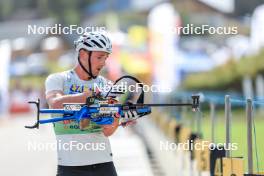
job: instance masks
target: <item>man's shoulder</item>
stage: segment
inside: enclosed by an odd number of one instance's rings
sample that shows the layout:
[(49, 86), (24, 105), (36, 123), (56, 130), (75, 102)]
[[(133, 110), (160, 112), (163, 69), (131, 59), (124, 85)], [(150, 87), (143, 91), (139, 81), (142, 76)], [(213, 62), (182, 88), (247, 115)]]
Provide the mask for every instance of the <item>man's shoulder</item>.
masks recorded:
[(50, 79), (64, 79), (68, 77), (68, 76), (71, 72), (71, 70), (68, 70), (66, 71), (53, 73), (48, 76), (47, 79), (47, 80)]
[(50, 74), (46, 79), (45, 83), (46, 93), (46, 94), (50, 91), (54, 90), (58, 90), (63, 91), (63, 87), (65, 79), (67, 79), (67, 78), (69, 71), (65, 71), (63, 72), (59, 72)]

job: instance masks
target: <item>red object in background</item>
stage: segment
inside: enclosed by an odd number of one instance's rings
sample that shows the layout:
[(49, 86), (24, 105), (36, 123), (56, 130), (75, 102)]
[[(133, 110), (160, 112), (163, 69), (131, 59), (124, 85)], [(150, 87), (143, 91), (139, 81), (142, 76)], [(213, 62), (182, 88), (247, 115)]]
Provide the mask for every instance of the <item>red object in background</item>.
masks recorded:
[(9, 106), (9, 111), (11, 114), (16, 113), (29, 113), (31, 109), (30, 110), (30, 106), (26, 103), (23, 104), (19, 103), (11, 103), (10, 108)]

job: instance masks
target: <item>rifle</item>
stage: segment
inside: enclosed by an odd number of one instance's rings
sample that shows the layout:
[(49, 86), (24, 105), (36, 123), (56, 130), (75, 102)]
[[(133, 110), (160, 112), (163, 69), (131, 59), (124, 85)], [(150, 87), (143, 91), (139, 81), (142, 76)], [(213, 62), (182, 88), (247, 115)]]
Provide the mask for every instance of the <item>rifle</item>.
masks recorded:
[[(37, 118), (35, 124), (30, 126), (24, 126), (30, 129), (39, 128), (39, 125), (42, 124), (53, 123), (68, 120), (75, 120), (79, 122), (84, 119), (88, 119), (98, 125), (108, 125), (114, 123), (114, 116), (121, 118), (125, 118), (127, 120), (122, 123), (127, 123), (128, 121), (135, 120), (142, 117), (151, 114), (151, 107), (165, 107), (172, 106), (170, 107), (185, 106), (191, 106), (195, 112), (199, 107), (199, 95), (192, 95), (192, 102), (188, 103), (180, 103), (168, 104), (164, 103), (160, 104), (144, 104), (144, 90), (140, 95), (136, 103), (132, 103), (128, 101), (124, 104), (118, 104), (114, 97), (109, 95), (110, 90), (103, 98), (98, 94), (91, 97), (87, 97), (86, 103), (67, 103), (63, 104), (63, 109), (40, 109), (40, 100), (27, 102), (36, 105), (37, 111)], [(55, 117), (47, 119), (40, 119), (40, 114), (61, 114), (61, 117)], [(121, 79), (128, 78), (140, 83), (138, 79), (130, 76), (123, 76), (117, 80), (114, 84), (115, 86)], [(115, 94), (120, 94), (120, 92), (110, 92)]]

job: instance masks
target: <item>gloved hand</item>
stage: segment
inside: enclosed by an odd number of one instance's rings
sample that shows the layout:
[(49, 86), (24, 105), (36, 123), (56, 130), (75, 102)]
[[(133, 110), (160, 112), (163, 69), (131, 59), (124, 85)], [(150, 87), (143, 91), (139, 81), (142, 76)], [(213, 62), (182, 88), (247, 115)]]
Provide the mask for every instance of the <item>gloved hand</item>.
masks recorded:
[(120, 121), (121, 122), (120, 125), (124, 127), (131, 125), (137, 124), (136, 123), (136, 119), (139, 117), (136, 111), (137, 110), (130, 110), (126, 112), (125, 112)]

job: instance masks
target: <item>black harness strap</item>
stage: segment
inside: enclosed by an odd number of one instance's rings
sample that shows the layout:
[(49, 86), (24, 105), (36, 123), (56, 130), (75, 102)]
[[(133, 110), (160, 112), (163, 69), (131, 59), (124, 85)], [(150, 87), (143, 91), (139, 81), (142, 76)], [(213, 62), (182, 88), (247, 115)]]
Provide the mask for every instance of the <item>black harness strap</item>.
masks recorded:
[(95, 79), (97, 77), (92, 74), (92, 70), (91, 59), (92, 51), (90, 51), (88, 57), (88, 62), (89, 72), (85, 67), (82, 63), (81, 63), (79, 54), (78, 56), (78, 61), (81, 67), (91, 78)]

